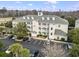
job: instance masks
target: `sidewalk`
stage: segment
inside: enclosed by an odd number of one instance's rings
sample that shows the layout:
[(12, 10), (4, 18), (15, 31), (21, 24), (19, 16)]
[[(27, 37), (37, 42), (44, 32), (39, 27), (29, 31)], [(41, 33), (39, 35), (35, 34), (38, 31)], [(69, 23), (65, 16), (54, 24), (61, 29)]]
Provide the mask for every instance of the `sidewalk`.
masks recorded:
[[(51, 40), (51, 42), (61, 43), (66, 44), (71, 44), (73, 43), (65, 42), (61, 41)], [(47, 38), (45, 39), (36, 37), (32, 37), (33, 39), (40, 40), (47, 41), (48, 39)]]
[(45, 38), (35, 37), (31, 37), (36, 40), (40, 40), (47, 41), (47, 38), (43, 39)]

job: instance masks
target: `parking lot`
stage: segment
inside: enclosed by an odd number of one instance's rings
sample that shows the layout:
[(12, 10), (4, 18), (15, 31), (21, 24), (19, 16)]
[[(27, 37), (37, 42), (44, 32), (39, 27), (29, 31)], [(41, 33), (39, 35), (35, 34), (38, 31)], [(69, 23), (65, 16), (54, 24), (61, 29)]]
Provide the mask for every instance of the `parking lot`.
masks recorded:
[[(23, 46), (25, 48), (31, 49), (30, 50), (32, 54), (36, 51), (38, 51), (36, 50), (40, 51), (39, 55), (40, 57), (44, 57), (48, 56), (53, 57), (58, 56), (59, 57), (68, 56), (66, 54), (67, 52), (66, 45), (62, 44), (58, 44), (58, 43), (51, 42), (50, 45), (47, 45), (47, 41), (40, 40), (32, 39), (29, 41), (28, 40), (20, 42)], [(7, 49), (9, 46), (10, 45), (16, 42), (15, 41), (15, 40), (7, 38), (2, 40), (1, 40), (4, 44), (5, 45), (5, 49)]]

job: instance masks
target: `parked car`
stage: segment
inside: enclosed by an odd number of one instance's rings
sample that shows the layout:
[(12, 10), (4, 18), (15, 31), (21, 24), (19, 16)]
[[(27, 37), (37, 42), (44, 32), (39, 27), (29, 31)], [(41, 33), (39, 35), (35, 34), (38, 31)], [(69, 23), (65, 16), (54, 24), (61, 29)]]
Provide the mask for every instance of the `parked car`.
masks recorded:
[(36, 52), (35, 50), (34, 57), (37, 57), (39, 53), (39, 50), (37, 50)]
[(10, 35), (9, 34), (8, 39), (12, 39), (14, 36), (15, 35)]
[(23, 40), (24, 41), (28, 40), (30, 38), (28, 37), (24, 37)]

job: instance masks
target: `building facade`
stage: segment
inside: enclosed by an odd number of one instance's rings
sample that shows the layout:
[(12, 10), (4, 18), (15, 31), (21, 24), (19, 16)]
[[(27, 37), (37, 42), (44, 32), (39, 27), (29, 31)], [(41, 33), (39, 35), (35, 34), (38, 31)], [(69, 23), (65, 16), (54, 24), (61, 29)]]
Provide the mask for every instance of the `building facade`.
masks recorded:
[(75, 21), (75, 28), (79, 28), (79, 19)]
[(17, 18), (12, 22), (14, 28), (16, 25), (17, 24), (20, 22), (26, 22), (27, 26), (27, 27), (30, 31), (32, 36), (36, 36), (35, 37), (40, 33), (43, 35), (47, 35), (48, 38), (52, 40), (52, 39), (56, 39), (61, 40), (61, 38), (65, 38), (63, 39), (67, 40), (68, 26), (69, 22), (68, 24), (68, 21), (57, 16), (53, 15), (43, 15), (43, 13), (42, 12), (38, 12), (38, 15), (29, 15)]

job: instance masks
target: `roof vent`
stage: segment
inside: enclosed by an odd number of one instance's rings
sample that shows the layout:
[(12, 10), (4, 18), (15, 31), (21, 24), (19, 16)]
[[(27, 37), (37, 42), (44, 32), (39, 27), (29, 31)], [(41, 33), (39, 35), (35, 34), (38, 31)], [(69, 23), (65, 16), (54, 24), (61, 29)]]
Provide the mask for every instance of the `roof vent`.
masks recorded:
[(44, 20), (44, 17), (42, 17), (42, 20)]
[(42, 16), (43, 14), (43, 12), (38, 12), (38, 16)]
[(52, 20), (55, 20), (55, 17), (52, 17)]
[(25, 16), (23, 16), (23, 19), (25, 19)]
[(50, 20), (48, 16), (47, 19), (48, 20)]

